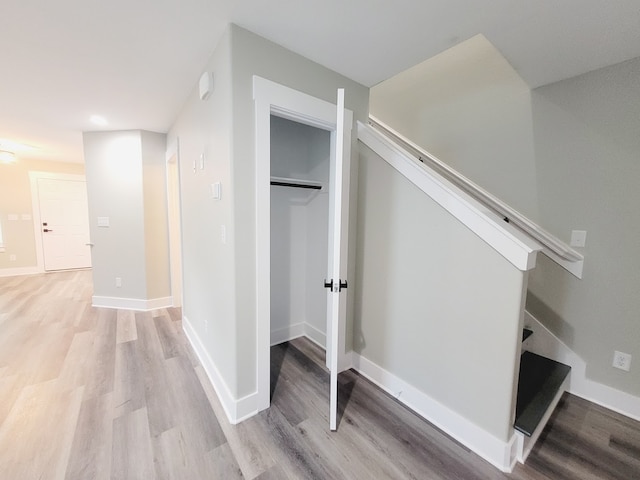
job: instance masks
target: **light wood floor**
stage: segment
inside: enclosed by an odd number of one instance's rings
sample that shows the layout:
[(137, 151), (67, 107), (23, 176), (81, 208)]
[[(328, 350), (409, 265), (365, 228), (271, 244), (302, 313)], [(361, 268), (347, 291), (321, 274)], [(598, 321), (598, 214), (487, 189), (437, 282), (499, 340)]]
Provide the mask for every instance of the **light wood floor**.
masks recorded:
[(91, 272), (81, 271), (0, 279), (0, 480), (72, 479), (263, 479), (516, 479), (520, 480), (593, 479), (640, 479), (640, 424), (567, 394), (525, 467), (519, 465), (511, 476), (503, 474), (412, 413), (352, 371), (340, 375), (341, 419), (337, 433), (327, 431), (328, 374), (323, 365), (324, 352), (303, 338), (272, 348), (272, 408), (234, 427), (229, 424), (208, 380), (182, 332), (179, 309), (163, 309), (147, 313), (91, 308)]

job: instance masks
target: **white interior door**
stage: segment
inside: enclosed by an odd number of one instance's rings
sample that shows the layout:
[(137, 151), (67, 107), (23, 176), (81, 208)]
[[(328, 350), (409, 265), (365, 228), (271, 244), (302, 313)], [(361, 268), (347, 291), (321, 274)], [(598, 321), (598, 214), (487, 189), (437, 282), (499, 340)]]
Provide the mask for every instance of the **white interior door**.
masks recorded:
[(39, 178), (37, 182), (44, 264), (44, 269), (48, 271), (91, 267), (91, 259), (86, 182), (78, 180), (65, 180), (45, 178)]
[(346, 303), (347, 273), (349, 197), (350, 165), (350, 135), (351, 125), (345, 121), (344, 96), (344, 89), (339, 89), (337, 103), (337, 119), (334, 144), (335, 151), (330, 174), (330, 192), (329, 265), (330, 278), (328, 294), (327, 317), (327, 331), (328, 335), (327, 348), (327, 356), (330, 372), (330, 430), (337, 430), (337, 402), (338, 390), (337, 377), (342, 356), (345, 352)]

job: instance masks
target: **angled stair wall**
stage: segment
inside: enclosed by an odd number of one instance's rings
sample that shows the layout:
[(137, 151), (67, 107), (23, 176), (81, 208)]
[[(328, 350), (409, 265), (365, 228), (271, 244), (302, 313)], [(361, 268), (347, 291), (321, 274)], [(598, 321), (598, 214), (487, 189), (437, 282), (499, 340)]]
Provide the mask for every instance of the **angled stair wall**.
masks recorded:
[[(420, 294), (404, 277), (385, 285), (394, 292), (406, 290), (416, 291), (411, 295), (398, 294), (397, 298), (413, 303), (412, 308), (395, 308), (396, 293), (388, 294), (386, 307), (376, 309), (382, 286), (360, 273), (354, 332), (354, 363), (356, 368), (426, 418), (502, 470), (509, 471), (517, 460), (524, 461), (522, 451), (533, 442), (523, 446), (513, 427), (516, 409), (524, 309), (528, 271), (535, 267), (536, 253), (547, 248), (442, 174), (424, 163), (411, 151), (372, 127), (359, 122), (358, 133), (361, 146), (359, 209), (359, 233), (365, 240), (365, 252), (358, 252), (360, 269), (374, 269), (388, 275), (379, 260), (387, 255), (379, 249), (395, 248), (395, 243), (408, 243), (401, 256), (394, 252), (394, 268), (408, 268), (422, 271), (423, 283), (439, 293)], [(416, 197), (410, 205), (400, 200), (409, 184), (414, 186), (448, 214), (450, 219), (473, 233), (480, 243), (462, 244), (451, 236), (451, 227), (432, 216), (436, 211)], [(509, 369), (488, 376), (487, 384), (481, 387), (470, 380), (471, 387), (465, 384), (470, 364), (476, 367), (483, 364), (500, 365), (511, 364)], [(458, 302), (470, 301), (468, 295), (484, 281), (485, 301), (476, 303), (473, 314), (466, 315), (449, 301), (442, 307), (440, 297), (458, 295)], [(377, 330), (411, 331), (412, 336), (385, 339), (385, 347), (393, 354), (380, 355), (374, 347), (378, 340), (370, 338), (369, 323), (376, 323)], [(458, 336), (449, 336), (451, 325), (465, 325), (471, 338), (478, 331), (480, 348), (474, 351), (473, 344)], [(412, 375), (397, 358), (409, 357), (423, 364), (428, 373), (422, 378)], [(459, 371), (444, 362), (437, 354), (443, 344), (456, 358), (466, 359)], [(496, 264), (474, 264), (473, 251), (494, 250)], [(389, 209), (389, 204), (405, 210), (412, 209), (413, 223), (403, 224)], [(395, 314), (402, 311), (422, 313), (419, 326), (404, 316)], [(488, 410), (483, 414), (466, 407), (471, 397)], [(505, 302), (517, 306), (507, 316), (495, 314)], [(411, 261), (411, 248), (406, 237), (416, 238), (415, 251), (416, 261)], [(491, 300), (492, 288), (504, 281), (502, 291)], [(518, 277), (506, 272), (519, 272), (518, 289), (507, 286)], [(436, 338), (420, 344), (421, 331)], [(415, 229), (416, 223), (426, 225), (429, 232), (425, 238), (422, 228)], [(451, 283), (441, 281), (457, 273), (456, 279)], [(494, 275), (503, 268), (506, 275), (500, 279)], [(439, 386), (437, 377), (445, 376), (448, 380)], [(375, 253), (368, 253), (367, 244), (375, 245)], [(392, 169), (377, 166), (380, 161), (387, 163)], [(474, 373), (477, 378), (487, 375), (479, 370)], [(374, 239), (388, 237), (388, 241), (379, 243)], [(395, 180), (394, 170), (405, 180)], [(433, 245), (440, 245), (441, 251), (434, 251)], [(492, 407), (502, 411), (490, 414)], [(380, 180), (381, 171), (387, 180)]]

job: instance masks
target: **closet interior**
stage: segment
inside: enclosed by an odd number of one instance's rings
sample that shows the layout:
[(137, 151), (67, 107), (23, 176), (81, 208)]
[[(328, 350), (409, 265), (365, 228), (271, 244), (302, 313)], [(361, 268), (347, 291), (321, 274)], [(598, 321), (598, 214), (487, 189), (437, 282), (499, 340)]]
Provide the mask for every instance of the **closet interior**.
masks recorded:
[(304, 335), (326, 349), (327, 315), (327, 294), (323, 283), (328, 271), (329, 187), (331, 138), (330, 132), (272, 115), (271, 120), (271, 185), (270, 189), (271, 229), (270, 239), (271, 303), (270, 319), (271, 333), (271, 344), (275, 345)]

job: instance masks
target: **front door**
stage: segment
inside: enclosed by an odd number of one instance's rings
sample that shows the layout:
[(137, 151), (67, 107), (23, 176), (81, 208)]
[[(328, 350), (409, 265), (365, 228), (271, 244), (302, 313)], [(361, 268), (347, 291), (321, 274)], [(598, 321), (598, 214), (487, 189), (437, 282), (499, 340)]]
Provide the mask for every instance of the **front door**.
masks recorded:
[(38, 178), (37, 183), (43, 251), (44, 269), (49, 271), (91, 267), (91, 261), (86, 182), (79, 180), (66, 180), (42, 178)]

